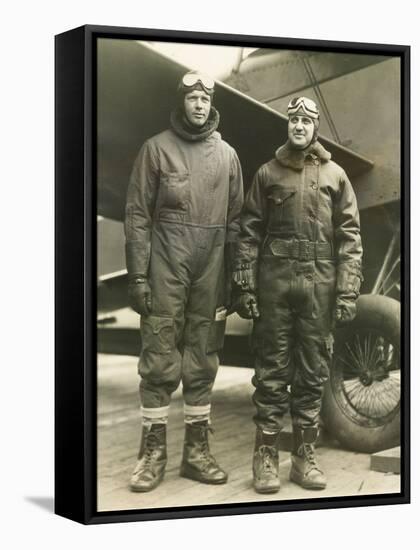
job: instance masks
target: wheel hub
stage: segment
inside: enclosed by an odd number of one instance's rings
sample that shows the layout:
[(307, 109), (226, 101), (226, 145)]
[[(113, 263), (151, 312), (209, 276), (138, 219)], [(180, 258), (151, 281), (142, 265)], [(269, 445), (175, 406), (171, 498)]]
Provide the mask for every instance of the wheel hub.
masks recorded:
[(347, 336), (336, 351), (332, 380), (337, 402), (344, 412), (360, 425), (375, 427), (382, 425), (399, 410), (400, 394), (399, 359), (398, 351), (382, 335), (369, 331), (360, 331)]
[(365, 373), (360, 376), (360, 380), (361, 382), (364, 386), (368, 386), (372, 384), (373, 380), (373, 378), (371, 374), (369, 373)]

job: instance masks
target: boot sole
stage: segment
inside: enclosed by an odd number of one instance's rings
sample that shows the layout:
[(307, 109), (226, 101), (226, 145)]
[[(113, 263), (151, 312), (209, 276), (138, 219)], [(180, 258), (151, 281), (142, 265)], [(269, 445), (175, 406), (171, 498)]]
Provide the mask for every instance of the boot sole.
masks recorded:
[(305, 489), (312, 490), (322, 490), (326, 488), (326, 484), (318, 483), (306, 483), (302, 480), (298, 474), (294, 474), (293, 470), (290, 474), (289, 479), (300, 486)]
[(180, 477), (181, 477), (206, 484), (213, 485), (219, 485), (227, 483), (228, 477), (220, 479), (221, 480), (212, 480), (207, 478), (203, 478), (196, 474), (196, 472), (189, 471), (184, 468), (183, 467), (180, 471)]
[(133, 486), (130, 485), (130, 491), (138, 493), (142, 493), (149, 492), (153, 491), (158, 485), (156, 485), (150, 488), (141, 488)]
[(280, 485), (279, 487), (267, 488), (257, 488), (254, 484), (254, 489), (257, 493), (262, 494), (273, 494), (279, 492), (280, 489)]
[(162, 476), (156, 483), (149, 487), (141, 487), (133, 485), (130, 484), (129, 487), (132, 492), (139, 492), (137, 493), (149, 492), (153, 490), (160, 485), (164, 478), (164, 476)]

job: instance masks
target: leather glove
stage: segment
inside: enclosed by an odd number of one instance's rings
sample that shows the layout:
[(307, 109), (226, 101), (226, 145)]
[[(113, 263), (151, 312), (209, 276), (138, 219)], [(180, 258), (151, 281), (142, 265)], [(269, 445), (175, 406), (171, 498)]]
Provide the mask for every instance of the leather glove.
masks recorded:
[(233, 282), (236, 289), (240, 289), (242, 292), (246, 292), (255, 293), (257, 288), (256, 273), (256, 269), (255, 264), (247, 263), (242, 263), (234, 270), (233, 275)]
[(256, 295), (250, 292), (245, 292), (238, 295), (235, 300), (233, 309), (237, 312), (240, 317), (244, 319), (257, 319), (260, 315), (258, 307)]
[(139, 314), (145, 316), (149, 315), (152, 310), (152, 295), (150, 286), (147, 280), (143, 278), (138, 277), (130, 281), (128, 287), (128, 294), (130, 307)]
[(344, 299), (339, 297), (336, 301), (334, 316), (337, 325), (342, 325), (351, 322), (355, 318), (356, 314), (356, 304), (355, 300)]
[(363, 279), (361, 271), (360, 262), (350, 262), (339, 265), (338, 269), (337, 284), (336, 292), (337, 292), (334, 316), (337, 325), (341, 325), (352, 321), (356, 315), (356, 301), (360, 293), (360, 287)]

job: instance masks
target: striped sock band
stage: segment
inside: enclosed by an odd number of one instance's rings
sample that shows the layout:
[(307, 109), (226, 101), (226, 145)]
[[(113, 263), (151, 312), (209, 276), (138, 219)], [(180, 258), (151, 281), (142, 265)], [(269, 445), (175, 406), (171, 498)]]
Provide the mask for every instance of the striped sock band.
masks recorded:
[(141, 406), (141, 410), (142, 422), (144, 426), (149, 426), (153, 424), (167, 424), (169, 411), (169, 406), (160, 407), (152, 408), (148, 408)]
[(211, 406), (210, 404), (201, 406), (194, 406), (184, 403), (184, 418), (185, 422), (190, 424), (196, 422), (202, 421), (206, 421), (210, 424), (210, 414)]

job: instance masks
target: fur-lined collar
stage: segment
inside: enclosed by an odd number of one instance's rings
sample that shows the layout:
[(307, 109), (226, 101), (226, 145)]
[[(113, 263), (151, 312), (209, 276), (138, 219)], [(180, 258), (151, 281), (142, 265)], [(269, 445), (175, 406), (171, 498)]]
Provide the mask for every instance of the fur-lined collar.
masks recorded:
[(312, 154), (319, 158), (322, 163), (328, 162), (331, 158), (331, 154), (317, 141), (316, 141), (306, 149), (302, 150), (292, 148), (289, 141), (288, 141), (276, 151), (275, 155), (278, 162), (284, 166), (289, 167), (297, 171), (303, 170), (305, 157)]
[(196, 128), (189, 124), (185, 118), (183, 110), (184, 109), (178, 108), (172, 111), (170, 119), (172, 129), (180, 137), (188, 141), (200, 141), (205, 139), (211, 135), (217, 128), (220, 120), (220, 116), (217, 110), (212, 106), (211, 108), (209, 116), (205, 124), (201, 128)]

